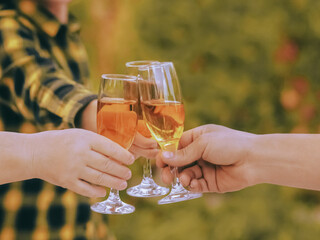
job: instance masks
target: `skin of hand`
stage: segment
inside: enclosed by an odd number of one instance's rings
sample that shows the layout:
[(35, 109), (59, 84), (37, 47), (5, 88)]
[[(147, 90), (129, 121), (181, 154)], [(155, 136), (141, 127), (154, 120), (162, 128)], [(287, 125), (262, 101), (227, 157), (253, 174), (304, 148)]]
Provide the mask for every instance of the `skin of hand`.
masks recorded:
[(183, 185), (189, 187), (191, 191), (204, 192), (227, 192), (239, 190), (249, 186), (264, 183), (314, 190), (320, 191), (320, 160), (319, 162), (320, 150), (319, 146), (320, 138), (320, 134), (264, 134), (258, 135), (234, 130), (224, 127), (211, 124), (199, 127), (186, 132), (183, 135), (180, 142), (180, 150), (175, 153), (165, 152), (157, 156), (157, 165), (163, 169), (162, 175), (163, 181), (167, 183), (173, 180), (170, 170), (167, 165), (180, 167), (180, 180)]
[(168, 184), (172, 182), (173, 178), (170, 169), (169, 165), (179, 167), (179, 178), (183, 186), (188, 187), (190, 191), (201, 192), (218, 192), (220, 193), (234, 191), (242, 189), (253, 184), (251, 177), (251, 169), (246, 156), (249, 153), (245, 150), (249, 149), (255, 135), (230, 129), (225, 127), (214, 125), (205, 125), (188, 131), (186, 131), (183, 135), (180, 141), (180, 150), (175, 153), (169, 152), (164, 152), (157, 155), (157, 166), (162, 168), (162, 178), (164, 182)]
[(131, 165), (134, 161), (134, 156), (119, 145), (104, 137), (89, 131), (78, 129), (70, 129), (66, 130), (50, 131), (33, 134), (30, 134), (30, 148), (32, 163), (33, 177), (42, 179), (51, 183), (71, 190), (79, 194), (89, 197), (102, 197), (106, 195), (106, 187), (122, 190), (128, 186), (126, 180), (131, 179), (131, 170), (124, 165)]
[(155, 159), (159, 151), (157, 142), (153, 139), (144, 137), (144, 136), (137, 132), (133, 143), (129, 151), (134, 154), (135, 157), (137, 158), (141, 156), (142, 156), (149, 159)]

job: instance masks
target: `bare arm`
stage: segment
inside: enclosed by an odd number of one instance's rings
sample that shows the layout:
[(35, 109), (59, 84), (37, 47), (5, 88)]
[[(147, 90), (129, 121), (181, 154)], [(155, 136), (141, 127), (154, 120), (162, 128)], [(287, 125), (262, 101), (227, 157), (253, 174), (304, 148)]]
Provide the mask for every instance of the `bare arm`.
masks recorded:
[(80, 128), (88, 130), (95, 132), (97, 132), (97, 124), (96, 120), (97, 110), (97, 100), (93, 100), (84, 108), (82, 112), (79, 113), (80, 117), (79, 122), (80, 120), (79, 126)]
[(34, 178), (38, 178), (59, 186), (69, 189), (79, 194), (90, 197), (103, 197), (106, 193), (105, 187), (114, 188), (120, 190), (127, 188), (127, 180), (131, 178), (131, 171), (126, 165), (132, 164), (135, 161), (133, 155), (119, 145), (104, 137), (89, 131), (78, 129), (70, 129), (66, 130), (49, 131), (33, 134), (25, 134), (5, 132), (0, 132), (0, 184)]
[(308, 189), (320, 190), (320, 134), (268, 134), (266, 135), (256, 135), (255, 139), (251, 148), (250, 147), (248, 158), (253, 170), (253, 179), (254, 183), (269, 183)]
[(6, 132), (0, 132), (0, 170), (1, 168), (0, 177), (0, 184), (3, 184), (16, 181), (19, 181), (32, 178), (32, 153), (31, 149), (32, 149), (30, 138), (31, 135), (18, 133)]

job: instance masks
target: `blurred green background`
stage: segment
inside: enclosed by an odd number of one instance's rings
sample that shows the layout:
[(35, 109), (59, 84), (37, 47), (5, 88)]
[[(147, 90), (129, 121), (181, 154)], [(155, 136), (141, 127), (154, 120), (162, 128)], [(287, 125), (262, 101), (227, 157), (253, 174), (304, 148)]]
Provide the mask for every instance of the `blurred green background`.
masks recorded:
[[(255, 133), (294, 132), (316, 133), (320, 131), (320, 66), (320, 0), (264, 0), (256, 1), (226, 0), (222, 1), (212, 0), (73, 0), (71, 9), (83, 24), (82, 34), (88, 50), (92, 72), (92, 88), (95, 92), (101, 73), (116, 73), (125, 71), (124, 62), (135, 60), (147, 60), (174, 61), (185, 98), (186, 114), (186, 129), (209, 123), (221, 124), (236, 129)], [(316, 192), (269, 185), (259, 185), (235, 193), (219, 194), (207, 194), (201, 199), (164, 206), (158, 206), (155, 199), (138, 199), (122, 194), (124, 200), (136, 206), (136, 212), (130, 215), (109, 217), (110, 228), (120, 240), (217, 239), (253, 239), (261, 240), (320, 239), (320, 193)], [(137, 161), (132, 168), (134, 176), (129, 185), (139, 183), (142, 172), (141, 162)], [(157, 181), (161, 183), (158, 171), (154, 169)]]

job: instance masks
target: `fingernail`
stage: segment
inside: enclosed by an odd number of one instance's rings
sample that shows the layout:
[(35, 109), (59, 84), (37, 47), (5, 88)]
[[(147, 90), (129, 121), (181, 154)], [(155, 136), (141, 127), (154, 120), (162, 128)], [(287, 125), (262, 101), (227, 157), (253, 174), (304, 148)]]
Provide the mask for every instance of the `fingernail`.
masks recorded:
[(119, 189), (125, 189), (127, 186), (127, 182), (122, 182), (124, 183), (121, 183), (119, 187), (121, 188)]
[(97, 194), (96, 198), (97, 197), (105, 197), (106, 195), (106, 190), (104, 189), (100, 192), (102, 193)]
[(130, 179), (132, 175), (131, 171), (129, 171), (126, 175), (126, 179)]
[(162, 156), (165, 158), (170, 159), (174, 157), (174, 153), (169, 151), (164, 151), (163, 153), (162, 151)]
[(132, 155), (131, 155), (129, 164), (133, 164), (135, 160), (135, 157)]

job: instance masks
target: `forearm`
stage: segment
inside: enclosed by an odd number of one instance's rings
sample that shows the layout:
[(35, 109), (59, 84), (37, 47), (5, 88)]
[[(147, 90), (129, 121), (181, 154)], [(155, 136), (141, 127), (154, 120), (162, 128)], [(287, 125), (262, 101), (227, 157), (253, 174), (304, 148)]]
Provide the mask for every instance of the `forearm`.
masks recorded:
[(265, 135), (257, 135), (254, 140), (248, 155), (248, 161), (251, 165), (254, 184), (263, 183), (268, 183), (287, 186), (310, 189), (316, 190), (320, 190), (320, 134), (269, 134)]
[(33, 134), (26, 134), (7, 132), (0, 132), (0, 184), (3, 184), (18, 181), (29, 179), (34, 177), (32, 169), (32, 140)]
[(79, 116), (77, 116), (79, 122), (77, 127), (78, 127), (95, 132), (97, 132), (97, 125), (96, 121), (97, 109), (97, 100), (92, 100), (79, 114)]

